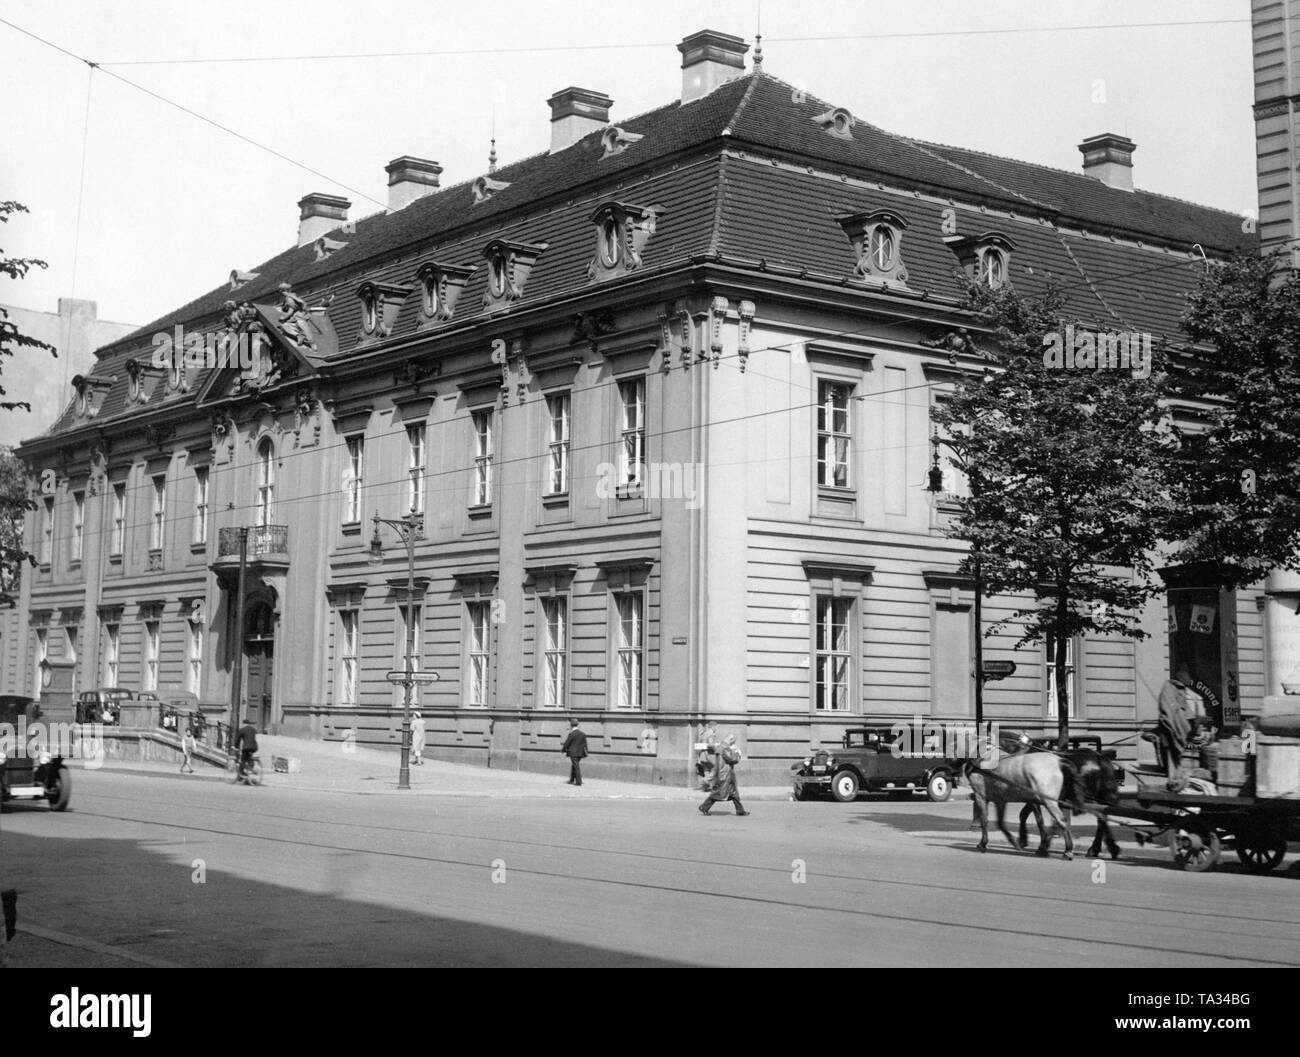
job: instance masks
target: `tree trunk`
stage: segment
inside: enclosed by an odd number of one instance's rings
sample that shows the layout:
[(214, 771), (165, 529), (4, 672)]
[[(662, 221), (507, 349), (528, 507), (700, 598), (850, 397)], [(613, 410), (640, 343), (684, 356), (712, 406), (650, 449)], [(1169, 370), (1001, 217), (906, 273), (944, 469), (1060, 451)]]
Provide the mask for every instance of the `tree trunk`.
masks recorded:
[(1057, 599), (1057, 608), (1056, 633), (1054, 637), (1054, 654), (1055, 684), (1057, 699), (1058, 723), (1058, 749), (1063, 752), (1068, 749), (1069, 727), (1069, 686), (1067, 680), (1066, 664), (1069, 641), (1066, 632), (1069, 600), (1066, 592), (1062, 586)]

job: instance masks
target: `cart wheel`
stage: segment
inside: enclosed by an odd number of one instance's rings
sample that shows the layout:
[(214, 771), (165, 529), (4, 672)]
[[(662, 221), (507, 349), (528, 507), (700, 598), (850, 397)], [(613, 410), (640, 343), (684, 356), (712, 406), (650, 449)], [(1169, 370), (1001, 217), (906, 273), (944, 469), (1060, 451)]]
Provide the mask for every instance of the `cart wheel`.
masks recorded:
[(830, 786), (834, 797), (838, 802), (854, 802), (859, 790), (859, 782), (857, 777), (852, 771), (842, 770), (835, 775)]
[(1252, 833), (1238, 836), (1236, 843), (1236, 853), (1239, 859), (1252, 873), (1268, 873), (1282, 863), (1287, 851), (1287, 841), (1282, 837), (1272, 834)]
[(1221, 841), (1217, 834), (1212, 831), (1207, 833), (1194, 830), (1180, 829), (1170, 833), (1170, 846), (1173, 859), (1176, 865), (1189, 872), (1203, 872), (1218, 862), (1221, 854)]

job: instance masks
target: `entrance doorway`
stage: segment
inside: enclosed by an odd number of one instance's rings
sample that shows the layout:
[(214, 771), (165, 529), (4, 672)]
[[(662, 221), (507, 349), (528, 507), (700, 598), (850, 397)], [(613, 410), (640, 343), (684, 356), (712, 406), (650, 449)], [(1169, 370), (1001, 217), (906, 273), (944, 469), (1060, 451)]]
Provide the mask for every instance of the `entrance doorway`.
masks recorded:
[(258, 602), (249, 612), (244, 646), (245, 696), (248, 717), (260, 732), (266, 733), (274, 721), (272, 695), (273, 689), (274, 619), (271, 605)]

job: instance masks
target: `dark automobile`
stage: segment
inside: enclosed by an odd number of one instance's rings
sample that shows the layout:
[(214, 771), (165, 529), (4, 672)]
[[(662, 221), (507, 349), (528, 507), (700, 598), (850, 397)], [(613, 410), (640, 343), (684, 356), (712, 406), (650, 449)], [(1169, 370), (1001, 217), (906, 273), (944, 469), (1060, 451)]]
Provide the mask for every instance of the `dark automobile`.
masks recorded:
[(121, 688), (98, 688), (80, 693), (77, 698), (76, 713), (76, 721), (80, 723), (99, 723), (105, 725), (116, 725), (120, 723), (121, 703), (134, 700), (136, 696), (132, 690)]
[[(15, 800), (46, 800), (54, 811), (66, 810), (70, 797), (71, 783), (69, 770), (61, 757), (42, 751), (35, 760), (27, 754), (28, 745), (19, 743), (26, 728), (38, 722), (42, 714), (39, 704), (30, 698), (17, 695), (0, 695), (0, 804)], [(26, 719), (26, 727), (21, 722)]]
[(925, 744), (913, 745), (910, 730), (898, 727), (869, 727), (849, 729), (844, 734), (841, 747), (834, 749), (819, 749), (791, 768), (795, 800), (802, 800), (828, 792), (839, 802), (852, 802), (860, 791), (883, 791), (902, 796), (923, 789), (931, 801), (942, 802), (950, 799), (953, 785), (961, 771), (962, 757), (945, 755), (942, 735)]

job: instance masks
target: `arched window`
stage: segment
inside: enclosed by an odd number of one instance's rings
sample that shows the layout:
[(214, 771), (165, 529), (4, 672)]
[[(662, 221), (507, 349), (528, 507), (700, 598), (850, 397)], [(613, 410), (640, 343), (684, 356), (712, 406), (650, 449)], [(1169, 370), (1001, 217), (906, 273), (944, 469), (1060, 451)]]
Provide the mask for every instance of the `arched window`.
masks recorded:
[(274, 513), (274, 453), (272, 441), (268, 437), (259, 444), (258, 453), (257, 527), (266, 527), (272, 524)]
[(893, 230), (885, 224), (881, 224), (872, 229), (870, 250), (872, 265), (876, 271), (883, 273), (891, 270), (894, 263), (896, 242)]
[(980, 263), (979, 280), (993, 290), (1003, 285), (1006, 277), (1006, 260), (1001, 250), (994, 248), (990, 248), (983, 253)]

